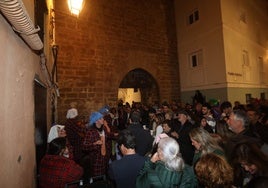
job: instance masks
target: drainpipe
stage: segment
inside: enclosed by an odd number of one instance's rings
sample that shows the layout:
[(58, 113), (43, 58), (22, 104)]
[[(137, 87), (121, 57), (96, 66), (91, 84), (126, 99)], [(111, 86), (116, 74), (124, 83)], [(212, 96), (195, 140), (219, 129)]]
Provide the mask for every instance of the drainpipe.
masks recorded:
[(12, 26), (14, 31), (19, 34), (32, 50), (42, 50), (43, 48), (43, 44), (38, 34), (37, 33), (40, 29), (38, 26), (36, 29), (30, 18), (21, 0), (0, 0), (0, 10), (1, 12), (9, 22)]
[(37, 34), (40, 29), (39, 27), (36, 28), (32, 22), (26, 10), (22, 1), (20, 0), (0, 0), (0, 11), (11, 25), (13, 29), (17, 34), (21, 36), (27, 45), (33, 50), (41, 52), (40, 57), (40, 62), (41, 68), (45, 76), (48, 87), (56, 90), (57, 95), (59, 95), (57, 86), (51, 82), (51, 78), (46, 64), (47, 60), (45, 55), (43, 51), (43, 43), (40, 38), (38, 34)]
[(6, 19), (10, 24), (15, 32), (19, 35), (30, 48), (35, 51), (40, 55), (40, 63), (41, 69), (46, 79), (47, 85), (49, 89), (51, 89), (52, 94), (51, 101), (53, 101), (55, 107), (56, 105), (57, 107), (57, 98), (55, 97), (59, 97), (59, 91), (58, 87), (55, 83), (51, 81), (51, 77), (48, 70), (47, 65), (46, 66), (47, 59), (43, 51), (45, 51), (43, 49), (44, 45), (39, 36), (38, 33), (40, 29), (39, 27), (36, 28), (32, 22), (26, 10), (22, 1), (20, 0), (0, 0), (0, 12)]

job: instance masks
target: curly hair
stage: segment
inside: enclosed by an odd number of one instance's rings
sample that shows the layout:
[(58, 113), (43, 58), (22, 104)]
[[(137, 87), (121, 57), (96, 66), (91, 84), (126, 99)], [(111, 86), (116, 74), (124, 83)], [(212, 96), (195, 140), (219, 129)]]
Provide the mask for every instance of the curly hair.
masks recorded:
[(233, 179), (233, 170), (232, 168), (226, 160), (222, 157), (212, 153), (202, 156), (198, 161), (195, 166), (195, 172), (198, 180), (200, 184), (201, 184), (207, 188), (230, 188), (232, 187)]

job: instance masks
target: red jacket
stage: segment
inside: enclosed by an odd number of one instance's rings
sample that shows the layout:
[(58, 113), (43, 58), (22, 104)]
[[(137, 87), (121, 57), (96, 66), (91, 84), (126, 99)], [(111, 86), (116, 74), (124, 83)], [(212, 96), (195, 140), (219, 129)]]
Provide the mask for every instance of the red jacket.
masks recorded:
[(73, 181), (78, 180), (82, 177), (83, 173), (83, 169), (77, 164), (72, 160), (62, 156), (56, 155), (45, 155), (41, 161), (40, 170), (40, 188), (64, 188), (65, 184)]
[[(94, 128), (91, 128), (87, 130), (82, 146), (83, 151), (86, 152), (89, 157), (90, 160), (92, 165), (91, 168), (91, 175), (94, 176), (104, 175), (106, 172), (106, 168), (108, 164), (108, 160), (107, 155), (103, 156), (102, 157), (101, 150), (101, 145), (94, 145), (93, 143), (101, 139), (98, 131)], [(106, 137), (106, 133), (105, 131), (105, 135)], [(107, 141), (106, 144), (107, 146)]]

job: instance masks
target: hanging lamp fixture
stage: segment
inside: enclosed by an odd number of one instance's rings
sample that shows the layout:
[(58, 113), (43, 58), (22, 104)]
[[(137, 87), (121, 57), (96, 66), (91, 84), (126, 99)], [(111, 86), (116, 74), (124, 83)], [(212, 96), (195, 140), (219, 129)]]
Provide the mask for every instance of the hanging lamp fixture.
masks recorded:
[(81, 11), (83, 7), (84, 1), (82, 0), (68, 0), (68, 4), (71, 14), (78, 16)]

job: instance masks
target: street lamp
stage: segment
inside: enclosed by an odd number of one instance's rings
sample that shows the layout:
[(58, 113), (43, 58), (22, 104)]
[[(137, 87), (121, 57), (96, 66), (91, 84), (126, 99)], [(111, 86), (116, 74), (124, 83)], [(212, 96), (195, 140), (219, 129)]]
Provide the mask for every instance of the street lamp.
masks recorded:
[(83, 0), (68, 0), (68, 5), (71, 13), (77, 16), (78, 16), (82, 9), (83, 5)]

